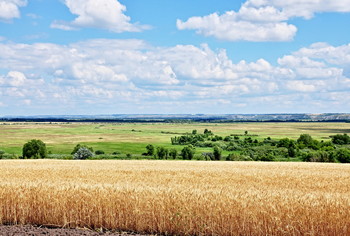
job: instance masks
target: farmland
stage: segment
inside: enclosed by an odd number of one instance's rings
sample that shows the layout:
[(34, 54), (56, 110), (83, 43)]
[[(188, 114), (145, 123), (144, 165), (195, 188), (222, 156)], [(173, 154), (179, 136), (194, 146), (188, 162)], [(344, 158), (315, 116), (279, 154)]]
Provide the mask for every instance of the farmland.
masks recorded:
[(350, 235), (350, 166), (346, 164), (238, 162), (139, 161), (75, 161), (53, 160), (1, 160), (0, 177), (3, 180), (0, 185), (0, 223), (46, 225), (62, 227), (85, 227), (93, 229), (113, 229), (149, 233), (185, 235)]
[[(135, 155), (139, 155), (145, 151), (145, 146), (148, 144), (167, 147), (171, 147), (170, 139), (175, 135), (179, 135), (191, 132), (193, 130), (197, 130), (202, 133), (204, 129), (209, 129), (218, 135), (224, 136), (234, 134), (243, 134), (246, 130), (251, 134), (259, 135), (255, 138), (262, 140), (267, 137), (275, 139), (279, 139), (287, 137), (293, 139), (297, 139), (300, 134), (307, 133), (317, 140), (330, 140), (329, 136), (336, 134), (350, 133), (350, 123), (230, 123), (226, 124), (200, 123), (135, 123), (13, 123), (5, 122), (0, 124), (0, 149), (10, 153), (20, 155), (22, 151), (22, 147), (24, 143), (31, 139), (40, 139), (44, 141), (51, 153), (64, 154), (70, 154), (74, 146), (79, 143), (85, 144), (94, 148), (94, 150), (103, 150), (107, 153), (120, 152), (125, 154), (130, 153)], [(199, 148), (198, 153), (209, 149)]]

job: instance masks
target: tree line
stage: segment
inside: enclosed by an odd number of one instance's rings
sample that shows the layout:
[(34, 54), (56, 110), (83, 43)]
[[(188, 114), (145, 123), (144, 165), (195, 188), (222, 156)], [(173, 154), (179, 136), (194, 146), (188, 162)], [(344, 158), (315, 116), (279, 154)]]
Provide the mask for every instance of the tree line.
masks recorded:
[[(297, 140), (286, 138), (275, 140), (269, 137), (262, 140), (257, 140), (256, 135), (252, 135), (245, 131), (243, 135), (231, 135), (223, 137), (215, 134), (206, 128), (202, 134), (195, 130), (188, 134), (179, 136), (172, 137), (170, 141), (174, 148), (159, 147), (149, 144), (145, 147), (145, 152), (141, 155), (148, 159), (159, 159), (208, 160), (219, 161), (217, 160), (238, 161), (259, 161), (294, 160), (299, 160), (309, 162), (333, 162), (350, 163), (350, 137), (346, 134), (339, 134), (331, 136), (331, 140), (327, 141), (319, 141), (313, 138), (308, 134), (301, 134)], [(101, 149), (94, 152), (93, 148), (78, 143), (71, 152), (71, 159), (83, 160), (84, 159), (92, 159), (117, 158), (122, 153), (116, 152), (109, 154), (105, 154)], [(21, 158), (26, 159), (41, 159), (50, 157), (47, 151), (46, 144), (40, 140), (33, 139), (23, 145)], [(198, 153), (195, 148), (207, 147), (210, 151)], [(0, 150), (0, 159), (6, 156), (5, 152)], [(130, 159), (136, 158), (130, 154), (126, 154), (125, 158)], [(175, 148), (176, 144), (183, 148), (179, 148)], [(223, 155), (224, 151), (227, 154)]]

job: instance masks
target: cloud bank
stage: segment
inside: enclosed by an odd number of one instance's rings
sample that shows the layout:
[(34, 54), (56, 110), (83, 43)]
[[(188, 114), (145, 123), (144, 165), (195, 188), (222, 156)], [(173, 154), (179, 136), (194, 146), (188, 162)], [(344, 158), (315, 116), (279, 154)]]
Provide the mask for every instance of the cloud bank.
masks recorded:
[[(278, 110), (288, 112), (312, 112), (312, 109), (330, 112), (329, 107), (334, 112), (349, 109), (350, 100), (348, 93), (350, 86), (350, 44), (337, 47), (323, 43), (314, 44), (278, 59), (276, 66), (263, 59), (252, 62), (241, 61), (235, 64), (227, 56), (225, 50), (212, 50), (206, 43), (198, 47), (191, 45), (180, 45), (164, 48), (154, 47), (141, 40), (116, 40), (96, 39), (66, 45), (46, 44), (41, 43), (33, 44), (0, 43), (0, 71), (4, 71), (0, 76), (0, 96), (3, 108), (10, 104), (17, 104), (17, 110), (26, 107), (33, 109), (47, 109), (47, 113), (78, 114), (87, 109), (93, 113), (186, 113), (212, 111), (216, 113), (257, 112), (271, 112)], [(272, 110), (261, 110), (263, 106)]]

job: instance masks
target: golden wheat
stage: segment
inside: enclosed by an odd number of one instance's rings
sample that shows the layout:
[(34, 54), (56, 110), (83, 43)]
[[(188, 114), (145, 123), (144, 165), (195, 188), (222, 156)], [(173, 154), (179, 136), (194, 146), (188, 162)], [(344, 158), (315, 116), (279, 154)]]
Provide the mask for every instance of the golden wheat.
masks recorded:
[(297, 163), (197, 162), (171, 161), (97, 161), (17, 160), (17, 161), (0, 161), (0, 223), (48, 225), (54, 225), (62, 227), (81, 227), (126, 230), (139, 232), (184, 235), (350, 235), (350, 165)]

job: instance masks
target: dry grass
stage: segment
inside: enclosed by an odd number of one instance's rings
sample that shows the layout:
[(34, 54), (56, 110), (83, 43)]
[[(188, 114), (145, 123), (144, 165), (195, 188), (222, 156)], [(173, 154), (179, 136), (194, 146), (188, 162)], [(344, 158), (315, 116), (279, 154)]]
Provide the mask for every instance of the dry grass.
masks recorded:
[(32, 160), (28, 161), (0, 161), (0, 223), (52, 225), (71, 227), (84, 227), (128, 230), (140, 232), (185, 235), (350, 235), (350, 165), (295, 163), (251, 163), (159, 161), (77, 161)]

